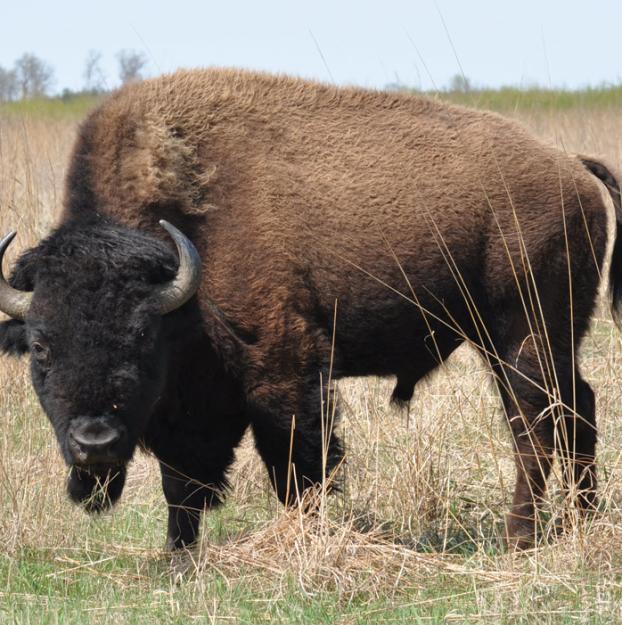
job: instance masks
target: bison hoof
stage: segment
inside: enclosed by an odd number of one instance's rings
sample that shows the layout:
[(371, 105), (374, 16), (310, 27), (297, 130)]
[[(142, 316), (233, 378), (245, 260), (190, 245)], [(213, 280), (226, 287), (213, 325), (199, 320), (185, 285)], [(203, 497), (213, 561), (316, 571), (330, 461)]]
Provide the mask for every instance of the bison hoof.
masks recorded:
[(505, 525), (505, 540), (509, 551), (523, 551), (534, 547), (536, 542), (536, 523), (535, 519), (515, 516), (511, 513), (507, 515)]
[(196, 540), (191, 540), (185, 541), (179, 538), (173, 538), (168, 535), (164, 548), (166, 552), (174, 553), (177, 552), (182, 552), (186, 550), (190, 550), (194, 548), (196, 544)]

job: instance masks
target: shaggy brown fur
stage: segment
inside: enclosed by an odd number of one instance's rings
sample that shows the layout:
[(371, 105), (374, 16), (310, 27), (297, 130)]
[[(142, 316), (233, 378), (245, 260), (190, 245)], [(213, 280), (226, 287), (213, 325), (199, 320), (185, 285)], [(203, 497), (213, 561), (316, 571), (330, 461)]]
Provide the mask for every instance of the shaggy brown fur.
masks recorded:
[[(244, 392), (247, 415), (260, 451), (280, 496), (285, 502), (292, 415), (297, 415), (292, 458), (298, 486), (321, 479), (320, 374), (328, 371), (335, 332), (333, 376), (397, 375), (396, 400), (409, 401), (416, 382), (465, 340), (472, 341), (492, 364), (515, 437), (518, 480), (507, 533), (520, 546), (529, 545), (534, 535), (535, 504), (542, 495), (556, 446), (567, 468), (566, 477), (579, 488), (578, 502), (584, 509), (593, 505), (595, 428), (593, 393), (572, 364), (593, 310), (606, 244), (606, 208), (602, 185), (580, 160), (540, 143), (516, 124), (497, 115), (449, 105), (423, 97), (328, 86), (301, 80), (230, 70), (185, 71), (126, 87), (105, 102), (82, 126), (68, 179), (64, 219), (96, 210), (125, 225), (165, 238), (157, 220), (168, 219), (192, 238), (203, 260), (203, 282), (199, 292), (205, 335)], [(196, 368), (186, 383), (202, 385), (200, 352), (186, 357)], [(554, 434), (555, 409), (560, 401), (568, 436)], [(329, 468), (339, 463), (339, 445), (332, 435)], [(215, 423), (221, 415), (204, 415)]]

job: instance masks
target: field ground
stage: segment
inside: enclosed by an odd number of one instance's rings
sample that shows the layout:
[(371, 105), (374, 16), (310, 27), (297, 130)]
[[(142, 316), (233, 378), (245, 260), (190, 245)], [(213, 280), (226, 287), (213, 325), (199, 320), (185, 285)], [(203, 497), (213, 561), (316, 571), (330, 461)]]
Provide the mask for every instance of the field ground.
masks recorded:
[[(49, 425), (31, 390), (26, 363), (0, 359), (0, 560), (0, 623), (40, 624), (89, 623), (231, 623), (362, 624), (371, 623), (612, 624), (622, 622), (622, 392), (622, 340), (606, 312), (600, 312), (581, 354), (581, 367), (596, 392), (600, 432), (599, 455), (601, 511), (586, 525), (576, 525), (562, 537), (521, 556), (506, 553), (501, 543), (503, 516), (508, 507), (514, 475), (509, 434), (485, 365), (469, 348), (461, 348), (442, 369), (419, 385), (408, 413), (388, 407), (392, 381), (372, 379), (340, 382), (344, 436), (348, 452), (343, 492), (321, 502), (321, 514), (311, 518), (283, 510), (276, 502), (249, 440), (241, 447), (232, 476), (233, 490), (226, 506), (206, 518), (201, 546), (192, 556), (172, 562), (161, 550), (165, 529), (165, 509), (155, 460), (141, 455), (133, 463), (123, 498), (115, 511), (92, 519), (68, 503), (64, 491), (65, 472)], [(49, 110), (14, 110), (0, 114), (0, 231), (19, 230), (11, 255), (36, 241), (52, 227), (60, 202), (64, 172), (81, 107), (65, 115)], [(532, 128), (535, 133), (569, 151), (603, 156), (621, 171), (622, 105), (619, 94), (608, 102), (534, 106), (523, 98), (517, 106), (497, 106)], [(555, 476), (543, 522), (551, 529), (563, 507)]]

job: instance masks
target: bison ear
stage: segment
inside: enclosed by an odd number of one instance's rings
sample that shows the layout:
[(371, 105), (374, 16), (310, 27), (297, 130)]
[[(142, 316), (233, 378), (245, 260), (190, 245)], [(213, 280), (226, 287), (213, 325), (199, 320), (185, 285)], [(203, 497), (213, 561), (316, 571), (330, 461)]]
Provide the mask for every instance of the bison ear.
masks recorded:
[[(0, 352), (14, 356), (20, 356), (24, 354), (29, 350), (26, 335), (26, 330), (24, 322), (17, 319), (10, 319), (0, 323)], [(25, 291), (33, 291), (33, 276), (35, 271), (38, 252), (37, 247), (24, 252), (19, 259), (11, 276), (8, 282), (14, 288)]]
[(28, 351), (28, 346), (26, 338), (26, 333), (25, 324), (21, 321), (11, 319), (0, 323), (0, 350), (5, 353), (15, 356), (20, 356)]

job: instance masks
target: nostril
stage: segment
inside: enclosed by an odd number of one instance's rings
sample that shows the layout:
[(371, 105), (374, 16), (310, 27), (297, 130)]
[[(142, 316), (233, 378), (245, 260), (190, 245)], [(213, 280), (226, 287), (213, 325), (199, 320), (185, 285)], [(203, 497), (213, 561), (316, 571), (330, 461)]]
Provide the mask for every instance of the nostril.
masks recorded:
[(119, 453), (119, 443), (124, 437), (124, 429), (108, 426), (104, 427), (97, 423), (88, 422), (86, 423), (78, 423), (68, 431), (68, 444), (70, 452), (78, 464), (87, 465), (112, 462), (116, 460)]
[(121, 434), (115, 430), (108, 430), (94, 435), (78, 432), (70, 432), (70, 438), (81, 447), (85, 449), (100, 449), (112, 446), (115, 443), (121, 438)]
[(80, 463), (86, 463), (88, 460), (88, 454), (86, 448), (83, 447), (74, 436), (70, 431), (69, 436), (69, 442), (70, 448), (76, 460)]

